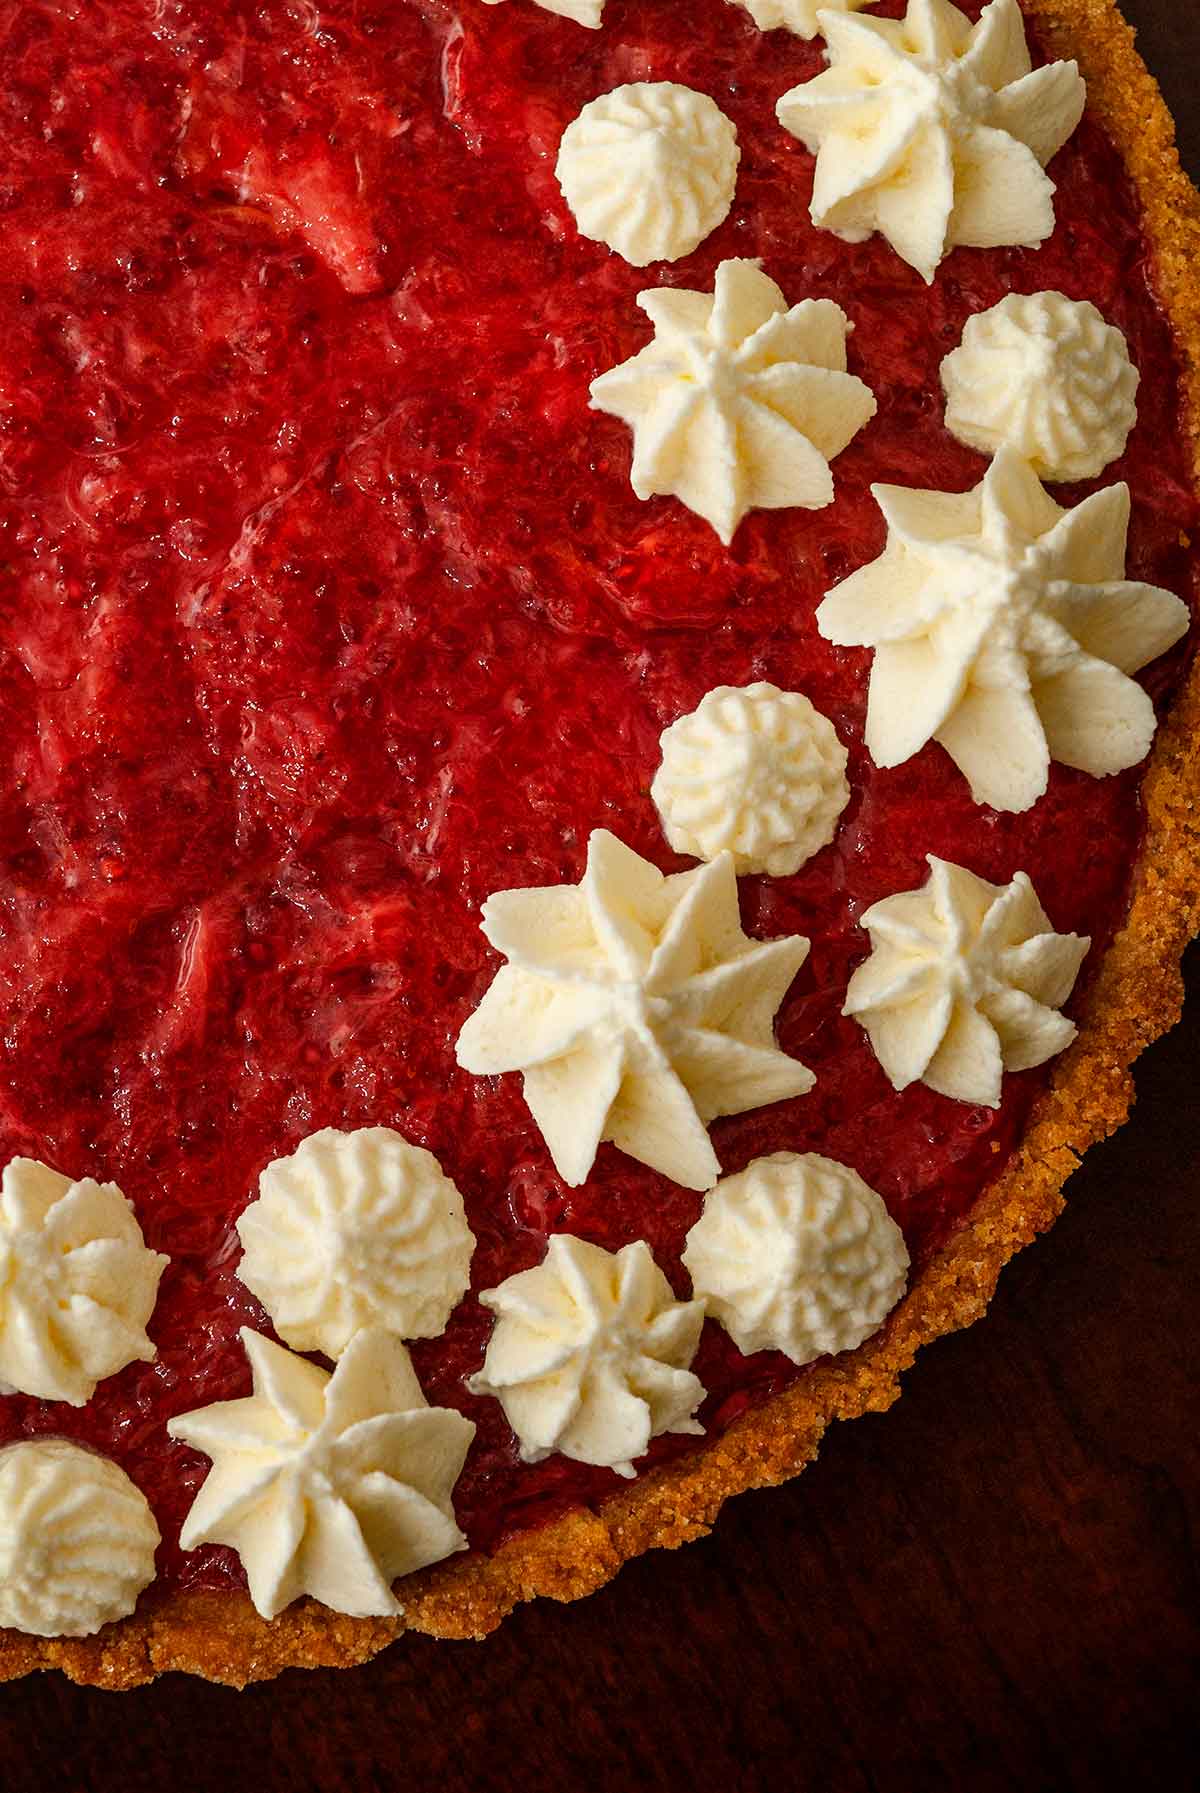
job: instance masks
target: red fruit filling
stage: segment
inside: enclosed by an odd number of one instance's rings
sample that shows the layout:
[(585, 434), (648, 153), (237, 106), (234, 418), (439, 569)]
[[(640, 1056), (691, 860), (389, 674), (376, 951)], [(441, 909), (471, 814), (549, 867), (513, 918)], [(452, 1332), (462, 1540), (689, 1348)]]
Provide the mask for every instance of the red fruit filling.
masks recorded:
[[(498, 967), (478, 928), (479, 903), (496, 888), (578, 880), (589, 830), (601, 825), (672, 869), (648, 793), (661, 729), (717, 685), (766, 678), (808, 694), (850, 745), (854, 798), (836, 841), (791, 879), (742, 882), (747, 930), (809, 935), (813, 950), (779, 1016), (779, 1041), (817, 1074), (811, 1095), (714, 1126), (726, 1170), (778, 1149), (815, 1149), (851, 1164), (885, 1196), (921, 1266), (1009, 1159), (1043, 1075), (1009, 1076), (998, 1113), (914, 1089), (895, 1095), (841, 1000), (868, 943), (856, 919), (877, 898), (922, 881), (931, 851), (1000, 881), (1027, 869), (1056, 927), (1092, 934), (1094, 965), (1121, 916), (1140, 832), (1139, 771), (1100, 781), (1055, 767), (1048, 796), (1022, 817), (980, 809), (940, 748), (881, 773), (861, 746), (869, 655), (825, 644), (812, 619), (825, 590), (884, 546), (871, 481), (965, 489), (986, 463), (946, 435), (937, 369), (970, 315), (1015, 289), (1087, 296), (1125, 333), (1142, 377), (1139, 423), (1119, 466), (1133, 490), (1130, 574), (1184, 592), (1192, 514), (1175, 361), (1133, 195), (1113, 148), (1090, 121), (1055, 160), (1058, 229), (1040, 251), (954, 252), (929, 290), (882, 240), (849, 247), (808, 223), (812, 158), (775, 123), (777, 96), (821, 67), (821, 46), (756, 28), (727, 0), (609, 0), (604, 30), (590, 33), (523, 0), (328, 0), (263, 7), (218, 0), (16, 8), (0, 56), (0, 555), (10, 585), (1, 630), (0, 1150), (121, 1182), (151, 1245), (172, 1255), (151, 1329), (159, 1356), (104, 1383), (84, 1410), (2, 1398), (0, 1440), (62, 1432), (112, 1454), (148, 1493), (163, 1527), (162, 1573), (171, 1585), (221, 1587), (242, 1581), (231, 1552), (178, 1552), (178, 1527), (208, 1463), (165, 1435), (168, 1417), (249, 1387), (237, 1328), (266, 1321), (238, 1280), (235, 1221), (264, 1165), (318, 1127), (386, 1123), (435, 1153), (463, 1191), (477, 1240), (476, 1290), (540, 1259), (549, 1231), (572, 1230), (612, 1248), (644, 1236), (681, 1291), (680, 1251), (701, 1200), (605, 1146), (584, 1189), (563, 1187), (512, 1078), (476, 1080), (456, 1068), (453, 1041)], [(880, 413), (837, 461), (831, 508), (752, 515), (729, 549), (677, 502), (633, 497), (628, 432), (588, 408), (588, 382), (648, 339), (634, 294), (659, 282), (709, 289), (718, 260), (757, 255), (788, 297), (830, 296), (852, 319), (851, 365), (877, 392)], [(731, 217), (686, 261), (643, 272), (577, 235), (552, 173), (560, 130), (596, 94), (638, 79), (671, 79), (710, 93), (738, 127), (743, 162)], [(498, 1404), (466, 1393), (491, 1323), (473, 1297), (414, 1356), (430, 1399), (462, 1407), (480, 1428), (456, 1500), (467, 1535), (481, 1547), (615, 1487), (615, 1477), (558, 1459), (523, 1467)], [(711, 1323), (698, 1360), (710, 1433), (798, 1374), (782, 1356), (743, 1358)], [(1179, 653), (1147, 675), (1157, 696), (1178, 676)], [(653, 1461), (693, 1446), (660, 1439)]]

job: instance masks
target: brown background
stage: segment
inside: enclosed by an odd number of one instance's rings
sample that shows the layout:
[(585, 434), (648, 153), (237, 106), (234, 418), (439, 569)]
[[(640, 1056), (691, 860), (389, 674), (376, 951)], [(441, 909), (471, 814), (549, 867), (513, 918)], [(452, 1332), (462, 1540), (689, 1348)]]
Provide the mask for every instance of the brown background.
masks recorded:
[[(1136, 1123), (1089, 1156), (1054, 1233), (1010, 1266), (986, 1322), (925, 1352), (896, 1409), (830, 1433), (817, 1464), (787, 1488), (737, 1500), (704, 1543), (634, 1562), (607, 1590), (582, 1605), (525, 1607), (485, 1646), (409, 1639), (355, 1673), (294, 1674), (240, 1694), (175, 1677), (124, 1697), (74, 1689), (55, 1674), (0, 1688), (0, 1787), (7, 1793), (161, 1793), (211, 1787), (346, 1793), (408, 1787), (458, 1792), (540, 1788), (823, 1789), (827, 1793), (1043, 1792), (1131, 1785), (1171, 1793), (1195, 1774), (1200, 1645), (1195, 1544), (1200, 1502), (1194, 1362), (1200, 1331), (1200, 1112), (1196, 1100), (1200, 948), (1191, 957), (1192, 1018), (1142, 1061)], [(1200, 4), (1195, 0), (1123, 0), (1180, 124), (1185, 159), (1200, 176)]]

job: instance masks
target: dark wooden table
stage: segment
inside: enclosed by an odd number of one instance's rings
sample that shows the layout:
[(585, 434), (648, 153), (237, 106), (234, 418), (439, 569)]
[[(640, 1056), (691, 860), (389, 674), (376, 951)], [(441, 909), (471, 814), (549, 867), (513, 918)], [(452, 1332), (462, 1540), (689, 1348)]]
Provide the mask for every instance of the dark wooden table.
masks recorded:
[[(735, 1501), (706, 1542), (635, 1562), (602, 1594), (574, 1607), (525, 1607), (484, 1647), (411, 1638), (354, 1674), (294, 1674), (240, 1694), (175, 1677), (125, 1697), (78, 1689), (51, 1675), (0, 1689), (0, 1787), (7, 1793), (183, 1793), (189, 1788), (341, 1793), (410, 1788), (446, 1793), (538, 1788), (823, 1789), (825, 1793), (1073, 1793), (1126, 1785), (1166, 1793), (1193, 1783), (1200, 1692), (1196, 1541), (1200, 1528), (1200, 1475), (1194, 1369), (1200, 1332), (1200, 948), (1191, 958), (1192, 1018), (1142, 1061), (1136, 1124), (1088, 1157), (1055, 1232), (1011, 1265), (985, 1323), (924, 1353), (896, 1409), (830, 1433), (817, 1464), (788, 1488)], [(1186, 159), (1200, 173), (1200, 7), (1195, 0), (1124, 0), (1179, 121)]]

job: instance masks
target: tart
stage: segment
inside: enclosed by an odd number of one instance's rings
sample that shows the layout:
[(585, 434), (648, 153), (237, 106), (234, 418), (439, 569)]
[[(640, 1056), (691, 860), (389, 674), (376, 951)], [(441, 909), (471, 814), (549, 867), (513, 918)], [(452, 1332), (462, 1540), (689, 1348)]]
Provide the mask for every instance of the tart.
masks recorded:
[[(635, 1553), (702, 1535), (728, 1495), (798, 1473), (831, 1420), (889, 1406), (919, 1345), (981, 1315), (1005, 1260), (1053, 1221), (1079, 1155), (1126, 1116), (1133, 1058), (1178, 1015), (1180, 955), (1196, 924), (1196, 694), (1182, 604), (1193, 592), (1200, 216), (1161, 101), (1111, 0), (993, 0), (993, 72), (982, 151), (959, 168), (926, 111), (932, 52), (962, 57), (980, 4), (807, 8), (803, 1), (463, 0), (279, 11), (116, 2), (78, 21), (27, 11), (0, 52), (9, 259), (0, 293), (4, 561), (17, 598), (4, 625), (4, 987), (0, 1324), (0, 1551), (0, 1674), (50, 1667), (114, 1688), (175, 1668), (232, 1683), (367, 1658), (405, 1629), (480, 1638), (523, 1598), (586, 1595)], [(898, 62), (903, 153), (869, 166), (836, 120), (861, 56)], [(1049, 341), (1070, 402), (1048, 413), (1049, 372), (1014, 415), (1010, 354)], [(80, 1576), (80, 1492), (91, 1487), (129, 1551)], [(1006, 622), (1005, 657), (943, 615), (950, 593), (986, 591)], [(307, 1531), (306, 1452), (339, 1498)]]

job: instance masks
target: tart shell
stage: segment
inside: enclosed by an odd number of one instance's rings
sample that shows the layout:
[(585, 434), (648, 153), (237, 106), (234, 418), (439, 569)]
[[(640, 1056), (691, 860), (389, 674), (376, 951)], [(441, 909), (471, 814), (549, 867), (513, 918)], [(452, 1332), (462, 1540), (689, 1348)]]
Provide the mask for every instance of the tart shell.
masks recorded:
[[(270, 1622), (257, 1615), (246, 1594), (147, 1595), (134, 1615), (87, 1639), (46, 1639), (0, 1631), (0, 1681), (55, 1667), (76, 1682), (123, 1691), (174, 1669), (238, 1687), (294, 1667), (343, 1667), (366, 1661), (409, 1628), (442, 1638), (483, 1639), (519, 1602), (541, 1596), (566, 1602), (592, 1593), (611, 1579), (623, 1562), (652, 1548), (673, 1548), (707, 1533), (727, 1497), (794, 1477), (814, 1456), (830, 1422), (891, 1407), (919, 1347), (981, 1317), (1006, 1261), (1052, 1224), (1064, 1206), (1063, 1186), (1088, 1148), (1126, 1120), (1134, 1096), (1131, 1066), (1143, 1049), (1178, 1021), (1182, 1003), (1181, 954), (1200, 924), (1200, 668), (1193, 662), (1161, 728), (1142, 785), (1146, 835), (1134, 873), (1128, 917), (1101, 963), (1075, 1043), (1058, 1063), (1013, 1159), (948, 1245), (929, 1263), (880, 1332), (853, 1353), (821, 1365), (689, 1457), (652, 1471), (593, 1510), (582, 1509), (508, 1541), (489, 1557), (474, 1554), (450, 1560), (406, 1582), (403, 1619), (356, 1620), (304, 1599)], [(1077, 60), (1089, 86), (1089, 103), (1118, 148), (1137, 190), (1156, 267), (1158, 295), (1174, 330), (1182, 366), (1184, 419), (1200, 484), (1200, 196), (1180, 168), (1171, 116), (1113, 0), (1023, 0), (1049, 47)]]

